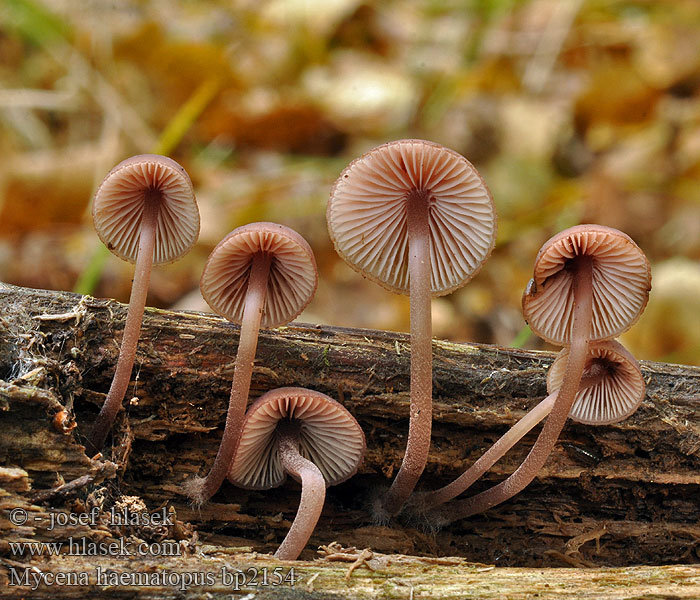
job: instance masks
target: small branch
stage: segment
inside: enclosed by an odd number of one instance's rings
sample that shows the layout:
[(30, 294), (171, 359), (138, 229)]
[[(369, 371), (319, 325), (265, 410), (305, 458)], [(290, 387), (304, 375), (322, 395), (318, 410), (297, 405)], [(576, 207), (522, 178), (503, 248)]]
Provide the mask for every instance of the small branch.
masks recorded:
[(106, 479), (110, 479), (116, 475), (116, 465), (108, 461), (102, 463), (95, 473), (83, 475), (71, 481), (47, 490), (42, 490), (34, 493), (31, 497), (32, 502), (39, 503), (49, 500), (55, 501), (60, 499), (64, 499), (69, 495), (75, 493), (79, 490), (91, 484), (98, 484)]

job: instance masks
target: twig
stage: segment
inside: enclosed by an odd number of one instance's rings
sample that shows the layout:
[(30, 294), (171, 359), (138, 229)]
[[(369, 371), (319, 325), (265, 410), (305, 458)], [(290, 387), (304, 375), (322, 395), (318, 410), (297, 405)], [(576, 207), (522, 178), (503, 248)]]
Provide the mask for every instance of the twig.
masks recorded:
[(95, 474), (86, 474), (71, 481), (50, 489), (38, 491), (32, 495), (32, 502), (42, 502), (59, 497), (64, 497), (71, 493), (88, 485), (114, 476), (116, 472), (117, 465), (106, 460)]

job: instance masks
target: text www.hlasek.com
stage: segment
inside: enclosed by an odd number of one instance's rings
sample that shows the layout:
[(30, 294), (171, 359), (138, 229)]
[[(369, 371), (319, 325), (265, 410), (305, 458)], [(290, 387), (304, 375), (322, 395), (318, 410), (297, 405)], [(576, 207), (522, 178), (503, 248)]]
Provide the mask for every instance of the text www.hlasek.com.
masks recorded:
[(43, 555), (56, 556), (62, 553), (72, 556), (168, 556), (178, 556), (182, 553), (180, 543), (167, 541), (154, 543), (142, 542), (136, 544), (124, 538), (109, 543), (101, 542), (93, 542), (83, 538), (76, 540), (68, 538), (67, 542), (9, 542), (12, 555), (38, 556)]

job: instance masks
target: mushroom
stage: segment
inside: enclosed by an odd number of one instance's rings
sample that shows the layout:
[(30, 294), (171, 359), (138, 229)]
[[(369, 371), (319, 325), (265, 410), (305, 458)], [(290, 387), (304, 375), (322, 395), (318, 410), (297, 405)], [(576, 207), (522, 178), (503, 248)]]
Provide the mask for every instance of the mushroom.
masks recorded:
[(129, 158), (116, 165), (107, 175), (97, 190), (93, 205), (94, 225), (99, 237), (111, 252), (124, 260), (135, 263), (135, 271), (120, 352), (114, 377), (102, 408), (94, 424), (88, 443), (90, 451), (97, 452), (101, 448), (119, 410), (130, 381), (146, 300), (152, 265), (169, 263), (184, 255), (194, 244), (198, 237), (200, 220), (191, 180), (183, 167), (170, 158), (150, 153)]
[(460, 501), (458, 511), (461, 518), (484, 511), (518, 493), (532, 481), (552, 450), (571, 410), (581, 383), (591, 342), (612, 338), (625, 331), (635, 323), (646, 305), (651, 284), (650, 266), (643, 252), (627, 235), (615, 229), (597, 225), (580, 225), (562, 231), (544, 244), (535, 260), (534, 277), (523, 295), (523, 313), (532, 330), (548, 342), (568, 346), (566, 364), (557, 395), (548, 418), (528, 455), (521, 464), (506, 480), (473, 497)]
[[(575, 421), (593, 425), (606, 425), (622, 421), (633, 413), (644, 398), (645, 386), (638, 362), (619, 342), (612, 340), (591, 343), (583, 375), (569, 417)], [(569, 350), (565, 347), (558, 355), (548, 371), (547, 386), (549, 395), (526, 414), (479, 458), (476, 462), (459, 477), (449, 484), (437, 490), (421, 495), (416, 504), (423, 512), (451, 500), (465, 491), (490, 468), (536, 425), (549, 414), (556, 403), (559, 389), (563, 381)], [(458, 514), (461, 519), (462, 513), (451, 504), (447, 514)]]
[(408, 438), (402, 465), (381, 506), (375, 508), (379, 521), (397, 514), (414, 488), (427, 463), (431, 435), (432, 397), (431, 295), (444, 295), (462, 286), (476, 274), (495, 244), (496, 218), (492, 198), (484, 182), (474, 167), (458, 153), (431, 142), (420, 140), (399, 140), (374, 148), (349, 164), (334, 184), (327, 208), (328, 230), (338, 253), (351, 267), (393, 292), (410, 295), (411, 347), (410, 418)]
[(287, 387), (269, 391), (255, 401), (247, 411), (239, 445), (229, 475), (229, 481), (240, 487), (253, 490), (270, 489), (282, 485), (288, 474), (301, 481), (302, 489), (298, 511), (288, 533), (274, 556), (282, 560), (295, 560), (304, 548), (318, 521), (324, 504), (326, 487), (343, 482), (357, 472), (365, 453), (365, 439), (362, 429), (352, 415), (338, 402), (320, 392), (296, 387)]
[(198, 505), (212, 497), (226, 477), (238, 443), (247, 402), (260, 327), (276, 327), (287, 323), (300, 314), (313, 297), (317, 284), (317, 270), (313, 253), (307, 242), (296, 232), (280, 224), (261, 222), (239, 227), (226, 236), (212, 251), (203, 270), (200, 286), (203, 297), (214, 311), (241, 326), (231, 391), (224, 432), (213, 466), (206, 477), (195, 477), (185, 483), (185, 493)]
[[(579, 423), (591, 425), (607, 425), (617, 423), (631, 416), (638, 408), (645, 396), (645, 382), (638, 362), (630, 352), (616, 340), (607, 340), (590, 344), (587, 362), (582, 379), (582, 383), (568, 417)], [(550, 395), (560, 388), (564, 378), (569, 349), (565, 347), (558, 355), (548, 371), (547, 380), (547, 390)]]

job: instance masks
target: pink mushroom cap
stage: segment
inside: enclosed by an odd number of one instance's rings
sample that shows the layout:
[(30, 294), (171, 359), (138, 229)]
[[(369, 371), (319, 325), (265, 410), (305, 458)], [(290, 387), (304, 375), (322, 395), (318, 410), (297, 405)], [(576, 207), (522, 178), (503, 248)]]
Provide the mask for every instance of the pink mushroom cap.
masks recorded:
[(264, 313), (261, 320), (262, 327), (276, 327), (289, 322), (299, 315), (312, 299), (316, 289), (318, 278), (315, 259), (312, 250), (304, 238), (290, 228), (274, 223), (260, 222), (245, 225), (234, 230), (221, 241), (212, 252), (203, 270), (200, 286), (203, 297), (214, 311), (232, 321), (238, 323), (242, 320), (250, 266), (256, 253), (264, 252), (272, 255)]
[(136, 262), (138, 252), (142, 214), (149, 194), (158, 194), (159, 208), (156, 227), (153, 264), (162, 264), (174, 261), (191, 249), (199, 236), (200, 218), (191, 180), (183, 167), (170, 158), (152, 154), (143, 154), (126, 159), (118, 164), (108, 173), (95, 194), (92, 211), (95, 228), (101, 240), (112, 253), (129, 262)]
[[(615, 340), (590, 343), (588, 351), (589, 355), (584, 372), (584, 378), (591, 373), (592, 368), (602, 369), (603, 376), (599, 382), (594, 385), (579, 390), (569, 415), (571, 419), (584, 424), (601, 425), (616, 423), (625, 419), (635, 412), (645, 397), (645, 383), (638, 362), (624, 346)], [(568, 348), (564, 348), (557, 356), (548, 372), (547, 379), (547, 392), (552, 393), (560, 387), (564, 377), (568, 355)]]
[(646, 306), (651, 285), (650, 265), (645, 255), (629, 236), (615, 229), (598, 225), (579, 225), (565, 230), (554, 236), (543, 245), (535, 260), (534, 275), (523, 296), (522, 303), (524, 316), (530, 327), (538, 336), (555, 345), (570, 345), (573, 319), (573, 277), (566, 265), (579, 256), (589, 256), (592, 261), (592, 310), (591, 341), (613, 338), (630, 328), (637, 320)]
[(300, 423), (299, 453), (316, 465), (323, 475), (327, 486), (341, 483), (356, 473), (363, 459), (365, 450), (365, 436), (359, 424), (344, 406), (326, 395), (303, 388), (288, 387), (271, 390), (256, 400), (247, 411), (239, 445), (228, 478), (233, 484), (246, 489), (267, 489), (279, 486), (287, 479), (278, 456), (275, 429), (281, 419), (294, 419)]
[(422, 140), (409, 139), (390, 142), (376, 147), (353, 161), (343, 171), (333, 187), (327, 209), (329, 232), (338, 253), (352, 268), (391, 291), (403, 294), (409, 294), (407, 203), (405, 198), (415, 190), (429, 195), (430, 229), (431, 288), (433, 295), (444, 295), (466, 284), (479, 270), (495, 245), (496, 217), (492, 198), (483, 180), (471, 163), (458, 153), (435, 143)]

